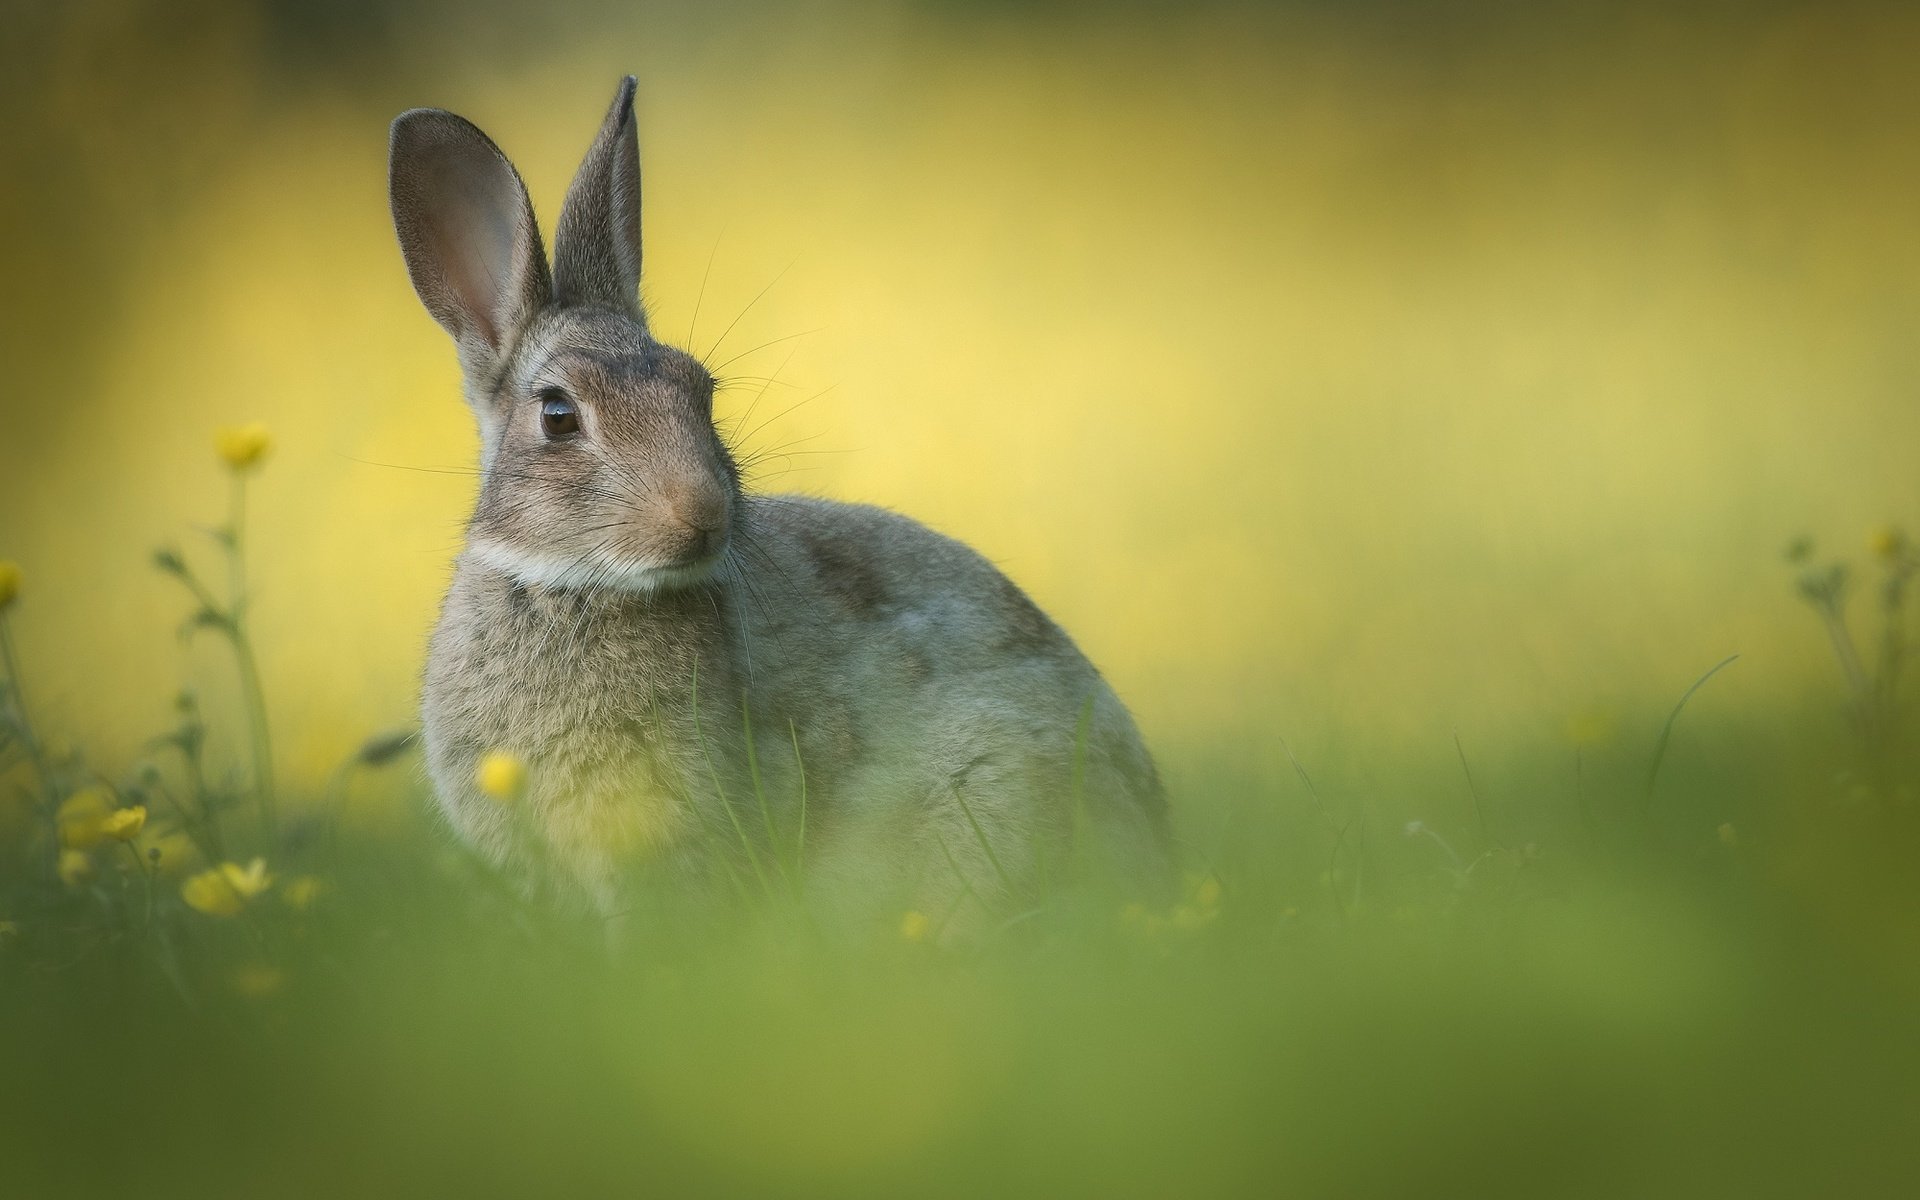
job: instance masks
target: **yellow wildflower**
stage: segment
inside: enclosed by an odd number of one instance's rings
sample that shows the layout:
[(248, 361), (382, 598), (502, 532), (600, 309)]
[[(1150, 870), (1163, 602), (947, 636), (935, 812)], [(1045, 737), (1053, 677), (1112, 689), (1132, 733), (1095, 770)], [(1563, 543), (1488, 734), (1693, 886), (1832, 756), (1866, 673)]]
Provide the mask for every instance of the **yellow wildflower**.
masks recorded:
[(216, 434), (216, 448), (220, 457), (235, 471), (245, 470), (258, 464), (270, 449), (271, 439), (264, 425), (256, 423), (241, 426), (221, 428)]
[(306, 875), (297, 877), (287, 882), (281, 889), (281, 898), (289, 907), (303, 911), (328, 890), (326, 882), (314, 876)]
[(527, 770), (524, 761), (509, 751), (493, 750), (482, 756), (476, 768), (475, 783), (483, 793), (499, 801), (506, 802), (517, 798), (525, 786)]
[(231, 887), (242, 900), (249, 900), (259, 895), (271, 887), (274, 881), (268, 872), (263, 858), (255, 857), (244, 868), (230, 862), (222, 864), (219, 869)]
[(79, 790), (62, 802), (56, 813), (62, 844), (70, 848), (83, 850), (93, 848), (106, 838), (105, 822), (113, 809), (113, 795), (105, 787), (94, 786)]
[(900, 937), (909, 942), (920, 942), (925, 941), (931, 931), (931, 922), (926, 915), (916, 910), (910, 910), (903, 914), (899, 926)]
[(230, 977), (230, 984), (236, 993), (250, 999), (261, 999), (280, 991), (285, 982), (285, 972), (279, 968), (268, 964), (250, 964), (236, 969)]
[[(181, 832), (175, 831), (146, 838), (142, 848), (143, 856), (152, 861), (158, 870), (170, 873), (184, 869), (197, 853), (197, 848), (190, 837)], [(152, 857), (157, 850), (159, 858)]]
[(197, 911), (211, 916), (228, 917), (237, 915), (244, 907), (245, 901), (235, 889), (221, 868), (214, 868), (194, 874), (181, 887), (182, 900)]
[(138, 805), (110, 812), (101, 820), (100, 829), (104, 837), (128, 843), (136, 838), (144, 827), (147, 816), (146, 807)]
[(22, 581), (22, 572), (18, 563), (8, 560), (0, 560), (0, 612), (9, 607), (18, 596)]
[(1877, 557), (1887, 560), (1896, 560), (1901, 557), (1906, 547), (1906, 540), (1903, 531), (1896, 526), (1888, 525), (1875, 529), (1869, 536), (1868, 546), (1871, 553)]
[(77, 886), (93, 873), (93, 861), (83, 850), (69, 848), (62, 851), (59, 857), (57, 868), (61, 880), (69, 886)]

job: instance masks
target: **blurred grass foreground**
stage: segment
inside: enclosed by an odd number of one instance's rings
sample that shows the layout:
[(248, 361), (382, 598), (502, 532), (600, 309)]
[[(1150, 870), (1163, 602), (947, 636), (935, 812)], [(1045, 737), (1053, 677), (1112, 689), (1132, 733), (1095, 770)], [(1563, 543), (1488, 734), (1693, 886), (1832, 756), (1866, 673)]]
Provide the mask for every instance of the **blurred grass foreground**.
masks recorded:
[[(704, 6), (251, 0), (26, 2), (0, 45), (2, 215), (0, 322), (0, 694), (0, 1196), (684, 1195), (1912, 1196), (1920, 1182), (1920, 720), (1912, 595), (1920, 503), (1920, 13), (1881, 4), (1268, 4), (726, 3)], [(921, 911), (854, 925), (777, 895), (711, 912), (643, 894), (624, 944), (473, 861), (431, 817), (411, 733), (421, 648), (472, 491), (473, 440), (450, 353), (407, 289), (384, 207), (385, 122), (416, 103), (464, 112), (504, 144), (547, 219), (618, 74), (640, 72), (649, 313), (661, 335), (734, 363), (718, 412), (775, 472), (756, 482), (894, 505), (982, 548), (1063, 622), (1133, 706), (1169, 780), (1185, 878), (1162, 906), (1065, 889), (964, 940)], [(488, 762), (487, 790), (513, 804), (520, 764)]]
[[(276, 811), (263, 705), (239, 762), (211, 761), (201, 712), (189, 694), (146, 762), (115, 776), (35, 726), (11, 631), (31, 613), (32, 579), (0, 562), (0, 646), (7, 662), (0, 757), (36, 828), (8, 849), (0, 901), (5, 1177), (14, 1195), (668, 1194), (897, 1195), (1906, 1195), (1914, 1178), (1917, 792), (1904, 601), (1920, 557), (1891, 529), (1874, 536), (1877, 636), (1863, 643), (1849, 619), (1850, 572), (1803, 541), (1788, 549), (1802, 596), (1826, 626), (1850, 689), (1848, 737), (1743, 745), (1718, 784), (1663, 780), (1668, 753), (1702, 723), (1688, 708), (1735, 659), (1709, 669), (1641, 742), (1618, 747), (1612, 721), (1581, 718), (1557, 754), (1475, 761), (1456, 737), (1457, 777), (1294, 758), (1286, 780), (1219, 776), (1178, 794), (1188, 876), (1177, 900), (1156, 909), (1088, 889), (1052, 891), (974, 937), (943, 939), (937, 914), (850, 926), (777, 888), (735, 909), (695, 911), (642, 889), (617, 952), (597, 919), (534, 902), (423, 822), (375, 834), (340, 820), (363, 776), (392, 771), (413, 749), (409, 731), (371, 737), (294, 816)], [(233, 481), (232, 522), (209, 530), (233, 589), (219, 596), (177, 550), (155, 556), (191, 602), (187, 630), (225, 640), (240, 689), (259, 696), (246, 620), (244, 490), (268, 442), (253, 428), (219, 438)], [(486, 790), (513, 804), (523, 767), (491, 758), (480, 766)], [(1811, 788), (1800, 781), (1814, 763), (1838, 772)]]

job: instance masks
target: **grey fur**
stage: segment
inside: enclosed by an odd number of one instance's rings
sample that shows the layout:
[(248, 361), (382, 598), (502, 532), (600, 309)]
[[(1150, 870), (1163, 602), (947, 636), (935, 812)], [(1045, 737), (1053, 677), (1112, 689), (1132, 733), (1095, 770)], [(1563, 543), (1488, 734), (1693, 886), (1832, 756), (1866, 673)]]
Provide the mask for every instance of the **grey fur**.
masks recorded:
[[(1066, 865), (1081, 803), (1104, 860), (1149, 886), (1167, 867), (1164, 801), (1152, 762), (1126, 709), (1065, 633), (981, 555), (904, 517), (876, 508), (791, 496), (750, 496), (711, 416), (713, 380), (699, 361), (648, 336), (637, 302), (639, 193), (630, 79), (624, 82), (567, 200), (555, 242), (556, 278), (551, 294), (521, 180), (480, 131), (450, 114), (415, 109), (394, 122), (391, 194), (402, 247), (422, 301), (456, 339), (482, 435), (482, 487), (429, 654), (422, 705), (428, 761), (440, 807), (456, 832), (496, 862), (526, 865), (613, 912), (635, 865), (685, 869), (689, 878), (804, 867), (810, 884), (931, 912), (987, 913)], [(530, 765), (527, 795), (508, 805), (479, 791), (475, 763), (490, 749), (514, 752)], [(542, 406), (559, 396), (578, 406), (580, 434), (554, 440), (542, 424)], [(497, 264), (496, 290), (475, 289), (469, 261)]]
[(394, 120), (390, 141), (390, 199), (396, 230), (414, 287), (426, 308), (457, 342), (463, 367), (470, 376), (488, 371), (513, 334), (548, 303), (552, 286), (531, 205), (516, 170), (488, 137), (465, 119), (440, 110), (414, 109)]
[(636, 296), (641, 267), (640, 183), (636, 124), (633, 113), (634, 77), (625, 77), (598, 134), (569, 189), (556, 230), (555, 247), (555, 298), (559, 304), (601, 306), (645, 322)]

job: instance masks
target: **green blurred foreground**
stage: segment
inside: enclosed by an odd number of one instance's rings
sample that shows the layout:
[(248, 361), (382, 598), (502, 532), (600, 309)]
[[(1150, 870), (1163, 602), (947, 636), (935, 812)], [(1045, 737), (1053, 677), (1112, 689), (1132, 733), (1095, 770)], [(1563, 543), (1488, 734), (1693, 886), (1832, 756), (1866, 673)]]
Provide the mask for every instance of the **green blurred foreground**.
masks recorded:
[[(1909, 1195), (1915, 1181), (1916, 957), (1914, 758), (1892, 679), (1871, 674), (1846, 731), (1819, 710), (1774, 721), (1716, 711), (1710, 678), (1671, 722), (1655, 712), (1569, 728), (1572, 743), (1479, 756), (1460, 743), (1454, 772), (1435, 773), (1399, 749), (1176, 747), (1178, 811), (1192, 873), (1184, 901), (1157, 913), (1086, 891), (1061, 893), (978, 942), (946, 946), (919, 913), (878, 928), (832, 927), (784, 902), (689, 914), (668, 896), (642, 897), (625, 951), (611, 956), (592, 921), (524, 903), (420, 817), (378, 837), (341, 828), (339, 804), (376, 778), (411, 789), (403, 745), (377, 741), (274, 840), (254, 829), (251, 791), (209, 796), (234, 859), (262, 850), (268, 867), (195, 888), (206, 863), (167, 864), (175, 843), (105, 836), (58, 872), (32, 860), (51, 845), (23, 838), (7, 864), (0, 925), (0, 1155), (9, 1196), (674, 1195)], [(1802, 553), (1802, 591), (1821, 613), (1843, 581)], [(156, 802), (167, 780), (151, 776), (120, 791)], [(1284, 772), (1230, 766), (1275, 750)]]
[[(1526, 1195), (1909, 1195), (1916, 1039), (1909, 943), (1836, 942), (1813, 907), (1742, 852), (1667, 845), (1602, 868), (1573, 846), (1483, 867), (1464, 885), (1412, 852), (1342, 919), (1312, 875), (1296, 870), (1299, 796), (1246, 794), (1218, 918), (1199, 931), (1142, 931), (1102, 913), (1054, 912), (981, 947), (947, 949), (882, 935), (846, 942), (813, 935), (787, 912), (642, 938), (626, 960), (606, 963), (593, 930), (513, 906), (423, 835), (405, 843), (342, 847), (338, 887), (299, 916), (275, 904), (242, 925), (200, 920), (180, 928), (189, 1004), (132, 930), (74, 931), (72, 908), (20, 932), (4, 959), (4, 1155), (13, 1195), (687, 1194)], [(1913, 893), (1882, 857), (1861, 862), (1855, 885), (1910, 906)]]

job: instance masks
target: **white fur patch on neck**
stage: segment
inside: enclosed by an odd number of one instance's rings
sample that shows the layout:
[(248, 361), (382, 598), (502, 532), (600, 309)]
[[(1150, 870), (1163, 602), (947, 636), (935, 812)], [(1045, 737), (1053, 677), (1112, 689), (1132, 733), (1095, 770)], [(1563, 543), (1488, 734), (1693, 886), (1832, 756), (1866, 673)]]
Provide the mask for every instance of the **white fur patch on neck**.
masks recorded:
[(712, 577), (718, 558), (693, 566), (655, 567), (620, 559), (601, 549), (584, 557), (546, 554), (490, 539), (471, 541), (467, 551), (477, 562), (508, 575), (524, 585), (555, 589), (588, 589), (650, 594), (694, 585)]

